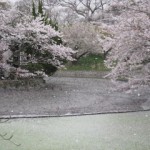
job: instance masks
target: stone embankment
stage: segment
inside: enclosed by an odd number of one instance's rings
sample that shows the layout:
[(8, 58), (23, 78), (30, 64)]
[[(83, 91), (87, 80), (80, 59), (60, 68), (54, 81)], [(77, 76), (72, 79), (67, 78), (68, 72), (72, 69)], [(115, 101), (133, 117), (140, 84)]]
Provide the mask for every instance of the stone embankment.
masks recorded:
[(9, 89), (26, 89), (30, 88), (43, 87), (45, 84), (45, 82), (43, 78), (24, 78), (26, 79), (12, 80), (0, 80), (0, 88)]
[(99, 79), (105, 78), (103, 77), (109, 73), (110, 72), (106, 72), (92, 71), (58, 71), (52, 76), (55, 77), (67, 77), (82, 78), (101, 78)]

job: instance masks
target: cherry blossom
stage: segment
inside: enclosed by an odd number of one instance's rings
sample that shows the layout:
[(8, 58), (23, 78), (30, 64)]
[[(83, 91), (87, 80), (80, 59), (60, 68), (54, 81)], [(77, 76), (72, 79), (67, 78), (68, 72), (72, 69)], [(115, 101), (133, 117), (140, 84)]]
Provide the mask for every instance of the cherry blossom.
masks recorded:
[(108, 67), (112, 68), (112, 72), (108, 75), (114, 79), (122, 78), (126, 78), (129, 79), (129, 84), (131, 88), (131, 86), (147, 84), (150, 85), (150, 8), (150, 1), (148, 0), (135, 0), (131, 1), (127, 0), (128, 1), (120, 1), (116, 3), (113, 3), (113, 7), (115, 4), (115, 6), (120, 8), (124, 8), (119, 16), (117, 16), (117, 20), (116, 24), (109, 27), (113, 36), (114, 37), (108, 40), (108, 45), (112, 46), (112, 49), (106, 63)]
[(21, 13), (21, 12), (13, 10), (9, 10), (7, 11), (1, 11), (0, 14), (1, 25), (0, 28), (0, 48), (1, 46), (0, 53), (0, 66), (4, 68), (10, 66), (10, 68), (13, 67), (8, 62), (11, 58), (14, 53), (19, 52), (23, 52), (30, 56), (30, 62), (35, 63), (41, 62), (50, 64), (57, 67), (57, 68), (63, 65), (64, 60), (69, 60), (69, 61), (73, 60), (72, 56), (74, 52), (71, 48), (67, 47), (65, 47), (62, 45), (57, 45), (56, 41), (55, 40), (56, 37), (61, 37), (62, 39), (62, 33), (59, 32), (54, 30), (50, 25), (45, 25), (42, 17), (38, 17), (34, 20), (32, 16), (26, 16)]

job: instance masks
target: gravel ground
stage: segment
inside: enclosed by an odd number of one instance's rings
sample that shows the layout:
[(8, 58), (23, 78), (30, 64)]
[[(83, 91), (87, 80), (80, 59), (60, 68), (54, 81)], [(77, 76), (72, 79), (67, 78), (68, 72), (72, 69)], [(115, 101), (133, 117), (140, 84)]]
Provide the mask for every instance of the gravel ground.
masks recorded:
[(47, 88), (40, 89), (22, 90), (8, 90), (0, 89), (0, 118), (7, 117), (25, 117), (48, 116), (55, 116), (72, 115), (76, 115), (96, 113), (122, 112), (135, 111), (150, 110), (150, 89), (142, 87), (138, 92), (129, 93), (121, 92), (117, 92), (113, 90), (115, 88), (113, 84), (108, 80), (104, 79), (88, 78), (80, 78), (58, 77), (51, 77), (46, 79), (47, 84)]

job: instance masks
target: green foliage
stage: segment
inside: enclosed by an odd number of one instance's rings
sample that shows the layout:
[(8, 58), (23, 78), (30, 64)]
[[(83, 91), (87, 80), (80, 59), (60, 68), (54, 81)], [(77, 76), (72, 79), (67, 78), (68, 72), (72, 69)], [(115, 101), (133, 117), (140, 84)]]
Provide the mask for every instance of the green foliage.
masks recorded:
[(23, 68), (29, 70), (29, 71), (34, 73), (36, 71), (44, 71), (47, 75), (51, 75), (57, 71), (57, 68), (54, 66), (50, 64), (44, 63), (36, 63), (38, 64), (32, 63), (30, 63), (26, 66), (22, 66)]
[(43, 15), (43, 1), (41, 0), (39, 0), (38, 9), (38, 15), (39, 13), (42, 17)]
[(32, 2), (32, 14), (34, 18), (35, 19), (37, 15), (36, 13), (35, 4), (33, 0)]
[(108, 71), (108, 67), (107, 69), (106, 66), (104, 64), (104, 59), (102, 54), (97, 55), (95, 54), (90, 54), (86, 56), (80, 58), (79, 61), (74, 64), (70, 64), (66, 66), (67, 70), (76, 70), (83, 71), (81, 70), (94, 71)]
[(51, 39), (56, 42), (54, 43), (57, 45), (59, 45), (63, 43), (63, 42), (61, 38), (57, 36), (56, 36)]
[(44, 15), (43, 6), (43, 2), (44, 1), (40, 0), (38, 2), (37, 14), (36, 11), (35, 4), (33, 0), (32, 3), (32, 14), (34, 17), (34, 19), (39, 16), (42, 16), (44, 18), (43, 21), (45, 24), (45, 25), (49, 25), (57, 31), (58, 31), (58, 24), (55, 20), (54, 22), (51, 18), (50, 19), (46, 13)]
[[(54, 21), (51, 19), (49, 21), (47, 21), (50, 26), (51, 24), (52, 28), (54, 28), (57, 32), (58, 30), (58, 23)], [(48, 18), (46, 19), (48, 20)]]

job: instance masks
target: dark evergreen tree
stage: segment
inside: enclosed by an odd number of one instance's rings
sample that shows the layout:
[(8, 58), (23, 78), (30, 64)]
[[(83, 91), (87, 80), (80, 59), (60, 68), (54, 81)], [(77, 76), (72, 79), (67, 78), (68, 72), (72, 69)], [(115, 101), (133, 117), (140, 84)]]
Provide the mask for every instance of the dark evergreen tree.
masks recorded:
[(36, 12), (35, 5), (34, 1), (32, 1), (32, 14), (34, 18), (34, 20), (37, 16)]
[(42, 16), (43, 17), (44, 16), (43, 13), (43, 1), (41, 0), (39, 0), (38, 5), (38, 14)]
[(33, 0), (32, 3), (32, 15), (34, 16), (34, 20), (37, 16), (39, 16), (43, 17), (43, 20), (42, 21), (46, 24), (44, 25), (49, 25), (57, 31), (58, 31), (58, 24), (55, 20), (54, 22), (51, 18), (50, 19), (46, 13), (44, 13), (43, 8), (43, 2), (44, 1), (40, 0), (38, 2), (37, 14), (36, 11), (35, 4)]

